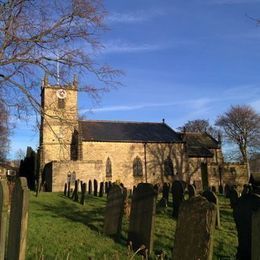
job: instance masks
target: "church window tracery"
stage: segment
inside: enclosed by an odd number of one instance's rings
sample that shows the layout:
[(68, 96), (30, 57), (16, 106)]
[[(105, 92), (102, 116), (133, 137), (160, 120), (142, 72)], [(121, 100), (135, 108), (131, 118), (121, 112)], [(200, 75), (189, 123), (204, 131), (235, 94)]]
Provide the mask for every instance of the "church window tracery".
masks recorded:
[(167, 176), (173, 176), (174, 174), (173, 163), (169, 155), (166, 160), (164, 162), (164, 175)]

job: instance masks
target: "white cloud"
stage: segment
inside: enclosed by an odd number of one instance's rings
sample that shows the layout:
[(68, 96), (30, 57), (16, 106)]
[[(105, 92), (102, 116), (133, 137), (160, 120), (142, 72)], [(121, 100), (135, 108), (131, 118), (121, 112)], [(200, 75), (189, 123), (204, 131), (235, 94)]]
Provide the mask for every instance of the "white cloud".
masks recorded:
[(106, 43), (104, 43), (104, 49), (101, 50), (101, 53), (105, 54), (106, 53), (128, 53), (143, 52), (147, 52), (159, 50), (165, 48), (165, 46), (154, 44), (143, 43), (141, 44), (135, 44), (124, 42), (121, 40), (114, 40)]
[(260, 99), (250, 102), (250, 106), (252, 106), (256, 111), (256, 112), (260, 113)]
[(141, 10), (134, 12), (122, 13), (114, 12), (108, 15), (107, 19), (106, 17), (106, 22), (109, 23), (138, 23), (150, 20), (156, 17), (161, 16), (165, 14), (165, 11), (161, 10)]

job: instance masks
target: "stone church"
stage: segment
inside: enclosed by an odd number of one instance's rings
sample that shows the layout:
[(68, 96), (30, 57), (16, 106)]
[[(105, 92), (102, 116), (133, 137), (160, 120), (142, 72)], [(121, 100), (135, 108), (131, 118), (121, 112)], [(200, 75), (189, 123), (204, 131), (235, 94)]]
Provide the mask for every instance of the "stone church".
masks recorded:
[(145, 122), (101, 121), (79, 120), (77, 99), (78, 91), (78, 84), (76, 78), (71, 84), (62, 86), (58, 85), (50, 85), (46, 76), (42, 84), (41, 102), (43, 115), (41, 119), (39, 152), (40, 156), (40, 168), (47, 191), (63, 191), (64, 183), (70, 178), (79, 179), (84, 181), (113, 182), (117, 181), (123, 183), (128, 189), (141, 182), (147, 182), (155, 184), (169, 183), (175, 180), (183, 180), (194, 184), (200, 190), (209, 186), (217, 186), (227, 183), (241, 185), (246, 182), (246, 168), (242, 165), (224, 163), (221, 147), (221, 142), (206, 133), (193, 133), (187, 132), (179, 133), (175, 131), (163, 121), (157, 123)]

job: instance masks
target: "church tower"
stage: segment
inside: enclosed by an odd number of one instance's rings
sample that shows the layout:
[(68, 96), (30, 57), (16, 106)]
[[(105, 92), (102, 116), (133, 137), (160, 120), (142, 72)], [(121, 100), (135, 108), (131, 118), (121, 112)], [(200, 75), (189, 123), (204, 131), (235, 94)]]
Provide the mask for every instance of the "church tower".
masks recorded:
[(72, 83), (67, 85), (50, 85), (46, 75), (42, 83), (41, 104), (42, 114), (41, 118), (40, 135), (40, 169), (42, 170), (45, 164), (52, 161), (65, 161), (73, 159), (73, 137), (78, 131), (78, 120), (77, 99), (78, 83), (75, 77)]

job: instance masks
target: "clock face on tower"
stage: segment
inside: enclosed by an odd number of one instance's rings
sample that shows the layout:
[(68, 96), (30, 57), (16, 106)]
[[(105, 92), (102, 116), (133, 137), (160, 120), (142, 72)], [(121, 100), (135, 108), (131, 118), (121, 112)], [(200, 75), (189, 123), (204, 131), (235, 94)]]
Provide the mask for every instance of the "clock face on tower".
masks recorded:
[(59, 99), (65, 99), (67, 95), (66, 91), (64, 89), (60, 89), (56, 91), (56, 94)]

